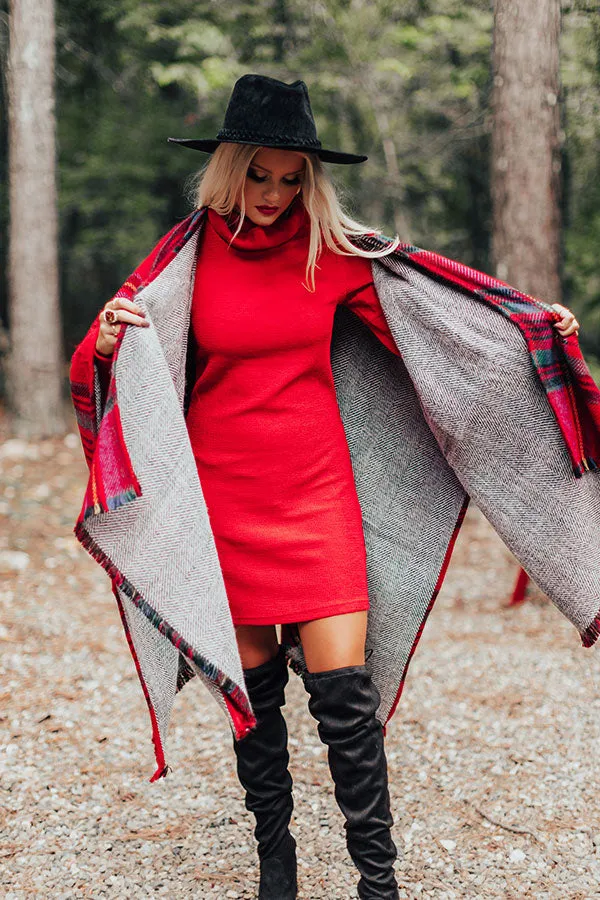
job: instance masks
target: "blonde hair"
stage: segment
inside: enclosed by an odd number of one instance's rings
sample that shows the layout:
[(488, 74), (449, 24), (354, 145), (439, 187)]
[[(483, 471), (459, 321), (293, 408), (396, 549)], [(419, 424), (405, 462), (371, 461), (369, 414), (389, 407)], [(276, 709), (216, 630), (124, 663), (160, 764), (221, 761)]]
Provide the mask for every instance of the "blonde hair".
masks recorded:
[[(315, 270), (323, 242), (333, 251), (342, 255), (356, 255), (367, 258), (377, 258), (391, 254), (401, 242), (398, 236), (382, 250), (369, 251), (358, 248), (351, 242), (350, 237), (368, 234), (382, 234), (352, 219), (343, 209), (321, 160), (313, 153), (298, 151), (307, 160), (302, 186), (302, 200), (310, 218), (310, 239), (306, 270), (307, 290), (315, 291)], [(240, 232), (245, 216), (244, 183), (250, 162), (261, 147), (249, 144), (224, 142), (218, 146), (207, 163), (194, 179), (192, 189), (195, 193), (194, 200), (197, 208), (211, 207), (220, 215), (229, 216), (238, 205), (241, 213), (238, 226), (231, 240)]]

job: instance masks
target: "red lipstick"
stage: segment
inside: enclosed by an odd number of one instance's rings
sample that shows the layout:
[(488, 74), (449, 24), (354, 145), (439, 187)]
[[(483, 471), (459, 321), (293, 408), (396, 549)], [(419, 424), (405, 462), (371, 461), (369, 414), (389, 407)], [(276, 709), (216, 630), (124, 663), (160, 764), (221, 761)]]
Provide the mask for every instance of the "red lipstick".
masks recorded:
[(275, 206), (258, 206), (256, 207), (263, 215), (270, 215), (274, 213), (279, 209)]

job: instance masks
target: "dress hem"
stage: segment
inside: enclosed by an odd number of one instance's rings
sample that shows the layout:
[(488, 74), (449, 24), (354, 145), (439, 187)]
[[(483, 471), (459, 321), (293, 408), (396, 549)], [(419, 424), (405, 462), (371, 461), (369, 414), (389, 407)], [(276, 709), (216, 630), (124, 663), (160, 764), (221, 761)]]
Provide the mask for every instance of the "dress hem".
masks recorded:
[(337, 605), (329, 603), (312, 609), (300, 611), (296, 613), (291, 612), (286, 614), (278, 613), (267, 614), (263, 616), (252, 615), (247, 617), (232, 617), (234, 625), (247, 625), (288, 624), (310, 621), (319, 618), (324, 618), (354, 612), (368, 610), (370, 606), (369, 598), (362, 597), (351, 601), (346, 601)]

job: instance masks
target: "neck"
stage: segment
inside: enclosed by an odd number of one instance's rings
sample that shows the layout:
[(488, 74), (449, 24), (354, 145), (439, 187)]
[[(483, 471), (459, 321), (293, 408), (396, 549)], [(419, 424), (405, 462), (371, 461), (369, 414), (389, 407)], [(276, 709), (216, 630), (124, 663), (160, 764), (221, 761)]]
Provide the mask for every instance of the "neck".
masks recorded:
[(234, 248), (242, 250), (264, 250), (279, 246), (297, 237), (305, 236), (308, 232), (310, 225), (308, 214), (300, 197), (296, 197), (288, 208), (272, 223), (264, 226), (253, 222), (246, 215), (238, 233), (233, 237), (238, 228), (241, 213), (239, 208), (234, 209), (230, 215), (226, 216), (219, 215), (215, 210), (209, 207), (208, 218), (210, 223), (219, 236)]

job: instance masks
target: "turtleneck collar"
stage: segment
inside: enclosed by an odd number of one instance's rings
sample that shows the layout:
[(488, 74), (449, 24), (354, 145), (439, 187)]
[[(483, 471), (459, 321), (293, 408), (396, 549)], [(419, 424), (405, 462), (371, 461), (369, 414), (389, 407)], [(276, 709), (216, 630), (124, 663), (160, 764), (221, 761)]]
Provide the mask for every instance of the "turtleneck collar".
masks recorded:
[[(265, 250), (280, 246), (295, 237), (308, 233), (310, 221), (308, 214), (301, 199), (297, 197), (292, 202), (286, 211), (271, 224), (267, 226), (261, 226), (254, 223), (246, 216), (239, 233), (230, 245), (235, 248), (241, 250)], [(239, 214), (234, 214), (228, 218), (218, 214), (214, 209), (208, 208), (208, 221), (220, 237), (229, 245), (239, 220)]]

